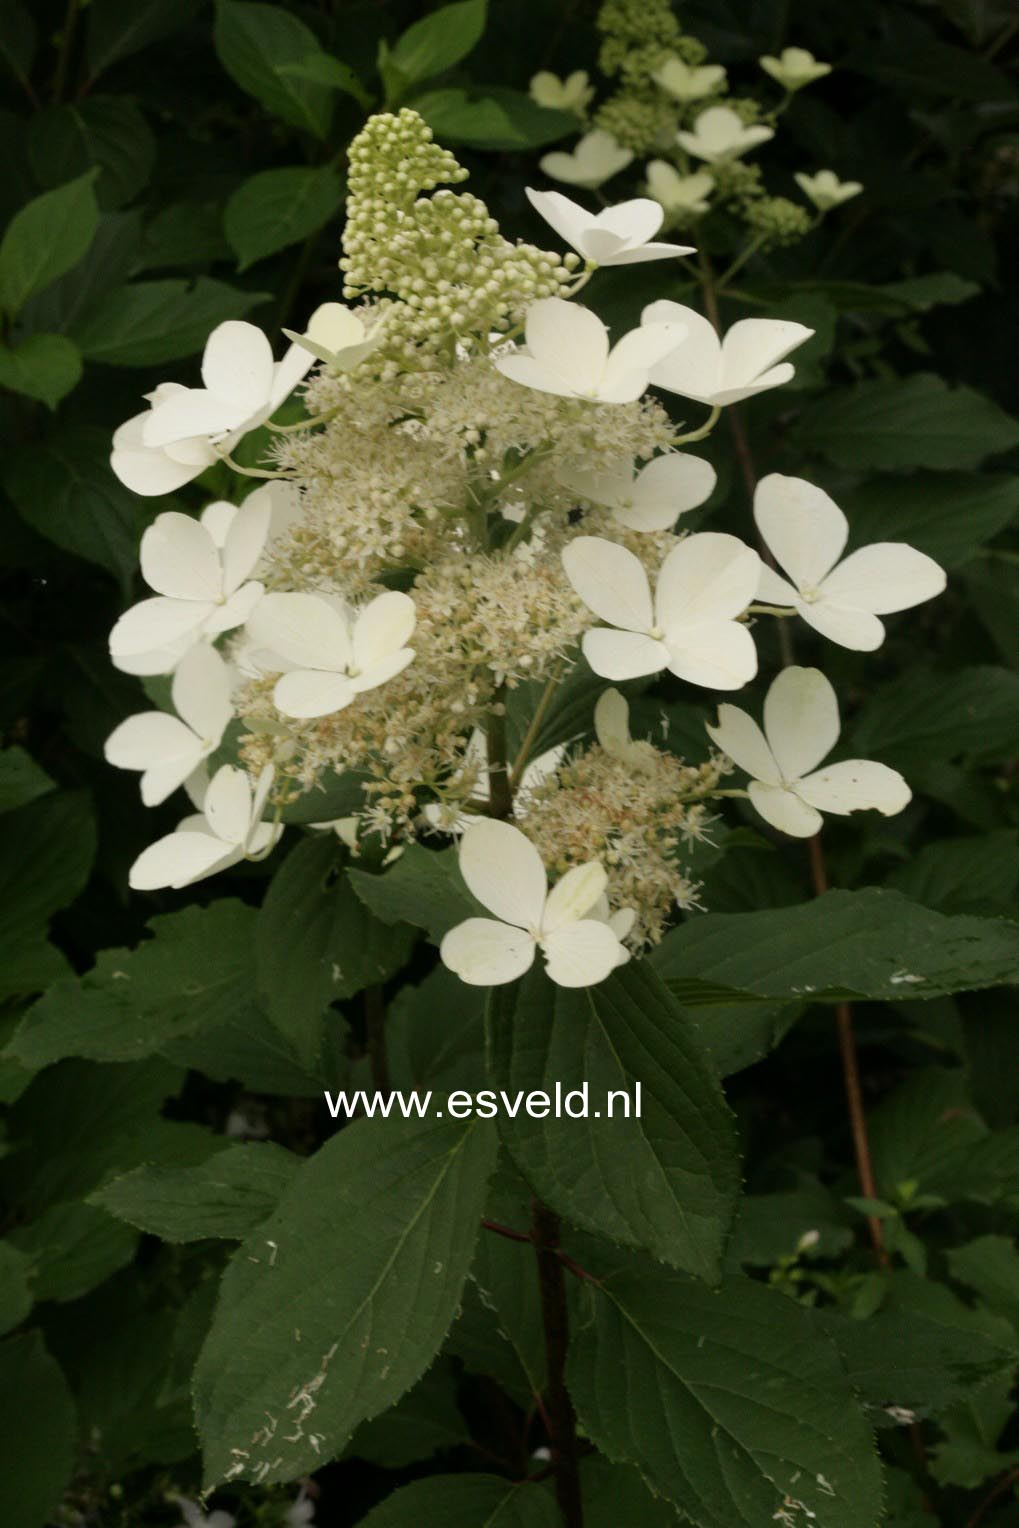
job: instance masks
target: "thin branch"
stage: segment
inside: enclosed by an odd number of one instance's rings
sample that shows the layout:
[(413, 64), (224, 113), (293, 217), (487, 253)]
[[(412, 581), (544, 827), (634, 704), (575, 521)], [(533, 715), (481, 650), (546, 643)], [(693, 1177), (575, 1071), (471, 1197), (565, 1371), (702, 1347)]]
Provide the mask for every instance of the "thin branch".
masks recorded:
[(575, 1416), (564, 1378), (568, 1341), (568, 1312), (562, 1261), (558, 1255), (559, 1223), (553, 1212), (535, 1198), (532, 1205), (532, 1236), (534, 1241), (544, 1329), (547, 1366), (545, 1406), (549, 1422), (549, 1441), (554, 1470), (556, 1495), (564, 1528), (583, 1528), (583, 1510), (578, 1468), (578, 1454)]
[(1011, 1487), (1019, 1482), (1019, 1468), (1012, 1468), (1002, 1475), (988, 1494), (978, 1506), (972, 1515), (967, 1521), (965, 1528), (978, 1528), (985, 1519), (988, 1513), (993, 1506)]
[(537, 705), (514, 762), (509, 778), (510, 787), (513, 791), (518, 787), (541, 727), (561, 678), (561, 674), (558, 670), (548, 680)]

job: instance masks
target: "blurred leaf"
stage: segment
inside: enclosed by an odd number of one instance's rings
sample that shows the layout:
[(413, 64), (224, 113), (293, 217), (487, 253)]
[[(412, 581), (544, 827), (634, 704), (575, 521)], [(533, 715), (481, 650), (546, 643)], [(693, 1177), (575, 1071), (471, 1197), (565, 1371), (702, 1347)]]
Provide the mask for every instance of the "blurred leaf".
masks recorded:
[(451, 848), (431, 852), (418, 844), (409, 844), (399, 859), (378, 875), (352, 868), (347, 871), (350, 883), (359, 898), (382, 921), (389, 924), (403, 922), (426, 930), (434, 944), (456, 923), (483, 911), (468, 891), (459, 873), (456, 850)]
[(91, 0), (88, 13), (89, 21), (86, 49), (86, 63), (90, 79), (94, 80), (107, 68), (140, 50), (162, 40), (189, 22), (198, 9), (200, 0)]
[(108, 1181), (91, 1196), (90, 1202), (135, 1227), (174, 1244), (209, 1239), (242, 1239), (257, 1228), (272, 1213), (300, 1165), (300, 1157), (269, 1142), (233, 1146), (190, 1168), (143, 1166)]
[(389, 54), (389, 60), (409, 84), (413, 84), (430, 78), (448, 69), (471, 52), (482, 36), (486, 22), (487, 0), (457, 0), (454, 4), (445, 5), (411, 25), (399, 38)]
[(10, 314), (16, 314), (30, 295), (44, 289), (84, 256), (96, 232), (99, 214), (93, 184), (99, 172), (94, 167), (68, 184), (37, 197), (15, 214), (0, 242), (0, 307)]
[(864, 757), (874, 756), (902, 770), (916, 782), (933, 762), (969, 756), (988, 761), (1007, 760), (1019, 746), (1019, 675), (994, 666), (973, 666), (937, 673), (914, 669), (880, 688), (862, 708), (853, 730), (853, 747)]
[(320, 52), (316, 52), (300, 63), (292, 63), (281, 66), (279, 72), (285, 76), (289, 75), (338, 90), (353, 97), (366, 111), (371, 109), (373, 98), (352, 68), (337, 57)]
[(82, 890), (90, 874), (95, 851), (95, 828), (89, 797), (83, 792), (50, 793), (5, 815), (0, 850), (0, 997), (32, 993), (63, 974), (68, 967), (64, 956), (48, 940), (48, 920), (59, 909), (67, 906)]
[(303, 65), (322, 51), (314, 34), (297, 17), (280, 6), (258, 3), (253, 0), (216, 0), (215, 46), (223, 67), (240, 88), (254, 97), (273, 115), (323, 140), (327, 135), (332, 113), (332, 98), (330, 88), (286, 72), (287, 65)]
[(88, 1293), (132, 1260), (138, 1244), (138, 1235), (134, 1230), (119, 1223), (103, 1210), (79, 1201), (54, 1205), (27, 1226), (16, 1228), (11, 1232), (11, 1243), (32, 1260), (34, 1292), (36, 1300), (73, 1301)]
[(0, 1335), (4, 1335), (22, 1322), (32, 1308), (33, 1296), (29, 1286), (32, 1269), (31, 1259), (9, 1240), (2, 1240), (0, 1244)]
[(9, 811), (36, 799), (54, 789), (54, 782), (23, 748), (15, 745), (0, 750), (0, 813)]
[(37, 48), (38, 30), (32, 15), (19, 0), (2, 0), (0, 7), (0, 57), (22, 85), (27, 82)]
[(907, 862), (893, 871), (885, 884), (925, 906), (952, 913), (1006, 914), (1012, 912), (1019, 885), (1019, 835), (1015, 829), (1003, 829), (989, 834), (932, 841), (922, 845)]
[(82, 376), (82, 357), (77, 347), (64, 336), (56, 334), (32, 334), (12, 349), (0, 346), (0, 386), (45, 403), (52, 410), (76, 386)]
[(435, 90), (414, 99), (413, 106), (429, 124), (437, 139), (487, 149), (525, 149), (538, 147), (577, 132), (577, 119), (570, 114), (538, 106), (525, 93), (505, 88), (479, 86), (474, 94), (459, 88)]
[(270, 293), (245, 291), (200, 275), (193, 284), (179, 278), (132, 283), (102, 296), (75, 322), (72, 332), (86, 359), (109, 365), (139, 367), (179, 359), (202, 350), (211, 330), (225, 320), (242, 318), (253, 308), (268, 300)]
[(258, 260), (300, 241), (324, 226), (338, 211), (344, 198), (344, 182), (331, 164), (316, 168), (299, 167), (267, 170), (249, 178), (231, 197), (224, 210), (224, 230), (243, 270)]
[(361, 1424), (347, 1446), (346, 1456), (359, 1458), (393, 1470), (427, 1458), (441, 1450), (469, 1444), (470, 1434), (456, 1402), (457, 1373), (449, 1358), (440, 1358), (412, 1388), (395, 1405), (372, 1420)]
[(542, 1485), (520, 1484), (495, 1475), (479, 1473), (438, 1475), (401, 1486), (362, 1519), (361, 1528), (417, 1528), (423, 1524), (441, 1524), (443, 1528), (478, 1528), (498, 1522), (499, 1528), (554, 1528), (561, 1521), (552, 1492)]
[(8, 1338), (0, 1346), (0, 1392), (17, 1402), (5, 1408), (5, 1425), (0, 1431), (0, 1518), (7, 1528), (46, 1528), (70, 1480), (75, 1457), (76, 1427), (74, 1400), (57, 1362), (49, 1354), (38, 1331)]
[(96, 96), (78, 102), (47, 107), (31, 119), (27, 140), (29, 159), (34, 175), (44, 188), (56, 187), (94, 167), (99, 171), (94, 187), (101, 208), (114, 209), (133, 199), (147, 183), (154, 167), (156, 144), (145, 117), (134, 102), (121, 96)]
[(1019, 476), (1000, 473), (988, 474), (918, 472), (906, 478), (878, 476), (847, 491), (839, 499), (850, 520), (851, 546), (877, 541), (902, 540), (931, 556), (949, 571), (972, 559), (980, 547), (1019, 516)]

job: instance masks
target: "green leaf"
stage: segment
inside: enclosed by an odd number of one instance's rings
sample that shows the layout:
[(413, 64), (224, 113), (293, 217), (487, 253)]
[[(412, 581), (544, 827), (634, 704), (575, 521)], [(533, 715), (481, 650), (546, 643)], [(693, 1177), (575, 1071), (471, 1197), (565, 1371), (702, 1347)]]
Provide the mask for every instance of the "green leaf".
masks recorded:
[(92, 81), (109, 67), (140, 50), (162, 40), (187, 23), (198, 9), (199, 0), (92, 0), (88, 11), (89, 23), (86, 47), (86, 61), (89, 77)]
[(472, 51), (482, 36), (486, 22), (487, 0), (456, 0), (458, 2), (444, 6), (411, 25), (399, 38), (389, 54), (389, 61), (409, 83), (418, 83), (450, 68)]
[(863, 757), (876, 757), (919, 780), (933, 763), (968, 756), (988, 762), (1008, 761), (1019, 746), (1019, 675), (993, 666), (963, 667), (941, 673), (915, 668), (879, 689), (861, 710), (853, 729), (853, 746)]
[(131, 1225), (173, 1244), (212, 1238), (242, 1240), (270, 1216), (300, 1166), (300, 1157), (272, 1143), (255, 1143), (231, 1147), (192, 1167), (143, 1166), (107, 1182), (91, 1196), (91, 1202)]
[(10, 1235), (11, 1243), (32, 1260), (34, 1291), (37, 1300), (69, 1301), (78, 1299), (103, 1282), (132, 1260), (138, 1243), (137, 1232), (119, 1223), (101, 1209), (82, 1202), (69, 1202), (52, 1206), (27, 1226), (14, 1229)]
[(17, 79), (24, 85), (28, 80), (38, 43), (38, 29), (30, 12), (17, 0), (4, 0), (0, 7), (0, 56)]
[(440, 1092), (456, 1088), (475, 1090), (485, 1085), (484, 1062), (484, 989), (469, 986), (439, 963), (419, 985), (403, 984), (386, 1010), (386, 1033), (392, 1085), (408, 1091), (430, 1087)]
[(355, 771), (345, 771), (339, 774), (330, 770), (313, 789), (306, 791), (283, 810), (282, 819), (284, 823), (298, 825), (313, 825), (350, 816), (362, 810), (365, 804), (363, 785), (368, 776)]
[(1019, 1254), (1013, 1241), (1003, 1236), (983, 1235), (961, 1247), (947, 1251), (948, 1266), (953, 1278), (975, 1291), (990, 1310), (1005, 1317), (1019, 1333)]
[(580, 1473), (583, 1492), (584, 1528), (649, 1528), (680, 1528), (680, 1520), (670, 1504), (650, 1491), (637, 1469), (627, 1464), (615, 1463), (596, 1455), (582, 1461)]
[(42, 402), (52, 409), (78, 384), (82, 374), (82, 357), (76, 346), (64, 336), (56, 334), (31, 334), (14, 348), (0, 347), (0, 386)]
[(438, 943), (451, 926), (483, 911), (466, 889), (459, 872), (456, 850), (451, 847), (433, 852), (418, 844), (410, 844), (398, 860), (378, 875), (351, 868), (348, 872), (350, 884), (363, 903), (385, 923), (405, 922), (426, 930), (432, 942)]
[[(733, 1124), (717, 1083), (677, 1005), (649, 965), (645, 961), (621, 967), (600, 985), (583, 989), (560, 989), (536, 969), (513, 987), (492, 989), (488, 1016), (490, 1063), (495, 1085), (510, 1097), (540, 1089), (553, 1100), (548, 1118), (529, 1118), (522, 1107), (515, 1118), (499, 1114), (503, 1142), (519, 1169), (553, 1210), (582, 1228), (624, 1244), (648, 1249), (654, 1256), (710, 1280), (718, 1276), (722, 1250), (735, 1210), (740, 1174)], [(586, 1084), (589, 1110), (587, 1118), (554, 1117), (559, 1087), (565, 1111), (572, 1091), (577, 1109)], [(637, 1116), (637, 1084), (642, 1092)]]
[(86, 359), (114, 366), (146, 366), (186, 357), (202, 349), (211, 329), (227, 319), (239, 319), (268, 299), (268, 293), (250, 292), (200, 275), (194, 283), (179, 278), (131, 283), (103, 295), (76, 321), (71, 332)]
[(367, 986), (384, 982), (404, 964), (416, 937), (410, 928), (393, 929), (375, 918), (353, 890), (340, 865), (340, 846), (332, 833), (308, 837), (292, 851), (274, 876), (258, 919), (255, 949), (257, 980), (271, 1019), (307, 1062), (317, 1051), (321, 1014), (331, 1001), (353, 996)]
[(134, 102), (122, 96), (96, 96), (81, 101), (51, 106), (36, 114), (30, 121), (27, 140), (29, 160), (36, 179), (45, 188), (56, 187), (92, 169), (99, 171), (94, 188), (101, 208), (114, 209), (133, 199), (149, 181), (155, 162), (156, 143), (145, 117)]
[(815, 1256), (834, 1257), (846, 1252), (854, 1240), (853, 1231), (836, 1198), (819, 1184), (782, 1192), (744, 1195), (740, 1200), (737, 1220), (727, 1254), (733, 1264), (757, 1267), (772, 1267), (784, 1258), (795, 1255), (804, 1236), (812, 1235)]
[(892, 872), (886, 884), (922, 905), (950, 913), (1002, 914), (1010, 912), (1019, 890), (1019, 836), (1014, 829), (1002, 829), (988, 834), (933, 841), (921, 846), (914, 856)]
[(484, 86), (473, 92), (458, 88), (434, 90), (413, 100), (414, 107), (425, 119), (439, 140), (489, 149), (532, 149), (577, 132), (577, 119), (572, 114), (539, 106), (525, 93), (507, 88)]
[(343, 201), (344, 183), (332, 164), (315, 168), (301, 167), (266, 170), (247, 179), (230, 198), (224, 211), (224, 230), (243, 271), (258, 260), (300, 241), (324, 226), (337, 212)]
[(6, 815), (0, 840), (0, 998), (31, 993), (64, 974), (68, 965), (60, 953), (48, 940), (48, 921), (53, 914), (73, 901), (88, 880), (95, 851), (95, 827), (89, 799), (83, 792), (51, 793)]
[(99, 212), (93, 184), (99, 171), (93, 168), (69, 183), (36, 198), (16, 213), (8, 226), (0, 243), (0, 309), (15, 315), (31, 295), (42, 290), (77, 263), (86, 253), (96, 232)]
[(423, 1524), (441, 1524), (443, 1528), (557, 1528), (560, 1517), (550, 1490), (542, 1486), (516, 1483), (499, 1476), (474, 1473), (431, 1476), (399, 1488), (361, 1520), (360, 1528), (417, 1528)]
[(810, 452), (817, 452), (839, 466), (855, 470), (951, 469), (974, 468), (988, 457), (1019, 446), (1019, 424), (988, 397), (965, 386), (953, 388), (932, 373), (920, 373), (898, 380), (874, 380), (843, 388), (832, 388), (803, 412), (795, 431), (798, 445)]
[(867, 43), (845, 60), (844, 67), (860, 72), (913, 97), (940, 96), (956, 101), (960, 99), (982, 103), (985, 107), (996, 101), (1015, 101), (1016, 89), (1009, 76), (975, 51), (946, 43), (930, 28), (908, 13), (896, 10), (889, 13), (889, 27), (883, 40), (868, 39)]
[(877, 477), (843, 494), (841, 502), (850, 520), (852, 547), (876, 541), (903, 540), (929, 555), (950, 571), (972, 560), (981, 546), (1019, 516), (1019, 477), (1012, 475), (919, 472), (907, 478)]
[(28, 1067), (39, 1068), (70, 1056), (123, 1063), (155, 1054), (171, 1040), (201, 1028), (213, 1028), (236, 1015), (246, 1017), (252, 1006), (253, 937), (258, 914), (238, 900), (220, 900), (203, 909), (195, 905), (151, 919), (150, 937), (135, 948), (101, 951), (94, 968), (81, 977), (67, 977), (54, 983), (27, 1013), (10, 1045), (10, 1053)]
[(475, 1120), (466, 1126), (435, 1118), (424, 1121), (360, 1121), (343, 1129), (302, 1165), (274, 1214), (245, 1242), (224, 1276), (216, 1317), (194, 1374), (195, 1413), (205, 1456), (205, 1484), (238, 1477), (267, 1482), (297, 1479), (340, 1450), (357, 1425), (389, 1407), (429, 1366), (452, 1320), (471, 1259), (495, 1148), (494, 1132)]
[(891, 1001), (932, 997), (996, 985), (1019, 978), (1019, 928), (1006, 920), (946, 916), (917, 906), (896, 892), (868, 888), (857, 891), (832, 891), (801, 906), (741, 914), (707, 914), (669, 932), (650, 961), (680, 1001), (693, 1006), (763, 998), (836, 1002), (869, 998)]
[(167, 499), (143, 503), (117, 480), (109, 466), (110, 438), (107, 431), (94, 427), (71, 426), (33, 445), (20, 447), (10, 456), (5, 473), (5, 486), (23, 521), (66, 551), (108, 569), (127, 590), (137, 570), (139, 535), (154, 504), (165, 508)]
[(357, 1429), (346, 1451), (346, 1456), (359, 1458), (393, 1470), (427, 1458), (441, 1450), (469, 1444), (471, 1435), (456, 1402), (458, 1374), (451, 1360), (440, 1357), (416, 1385), (391, 1408)]
[(307, 80), (350, 95), (366, 110), (370, 110), (374, 99), (353, 69), (339, 58), (319, 51), (311, 54), (303, 62), (283, 65), (278, 69), (282, 75)]
[(314, 34), (300, 20), (282, 7), (243, 0), (216, 0), (215, 47), (223, 67), (240, 88), (257, 99), (273, 115), (323, 140), (327, 136), (332, 112), (332, 97), (330, 88), (285, 72), (287, 65), (306, 64), (310, 58), (323, 52)]
[(779, 1293), (744, 1278), (728, 1278), (717, 1291), (648, 1262), (633, 1260), (633, 1266), (609, 1277), (596, 1293), (594, 1326), (573, 1342), (566, 1375), (582, 1427), (608, 1458), (636, 1463), (654, 1491), (665, 1495), (700, 1528), (763, 1528), (783, 1509), (831, 1528), (874, 1528), (882, 1509), (880, 1472), (870, 1433), (859, 1414), (833, 1345), (819, 1338), (811, 1313)]
[(31, 1259), (9, 1240), (2, 1240), (0, 1244), (0, 1335), (4, 1335), (22, 1322), (32, 1308), (33, 1296), (29, 1286), (32, 1267)]
[(938, 306), (946, 305), (957, 306), (970, 300), (982, 290), (977, 283), (962, 278), (955, 271), (940, 271), (885, 284), (879, 289), (891, 297), (899, 299), (915, 311), (926, 312)]
[(0, 1431), (0, 1517), (6, 1528), (46, 1528), (71, 1478), (76, 1440), (76, 1418), (71, 1392), (58, 1365), (45, 1348), (41, 1335), (35, 1331), (8, 1339), (0, 1345), (0, 1393), (17, 1401), (5, 1408), (5, 1425)]
[(905, 1185), (912, 1185), (914, 1191), (952, 1194), (953, 1188), (972, 1148), (985, 1137), (985, 1129), (966, 1097), (963, 1074), (943, 1068), (930, 1067), (914, 1070), (900, 1086), (886, 1095), (871, 1112), (868, 1124), (873, 1167), (878, 1191), (885, 1199), (900, 1201)]
[(81, 314), (106, 291), (122, 285), (136, 269), (139, 261), (142, 236), (141, 214), (137, 211), (105, 212), (100, 216), (95, 237), (87, 253), (74, 268), (28, 301), (23, 308), (18, 325), (30, 333), (47, 332), (67, 333)]
[(312, 1068), (304, 1066), (295, 1052), (261, 1009), (252, 1007), (235, 1013), (222, 1023), (194, 1031), (165, 1042), (159, 1052), (173, 1062), (198, 1070), (216, 1081), (241, 1083), (247, 1092), (321, 1099), (323, 1082), (318, 1055)]

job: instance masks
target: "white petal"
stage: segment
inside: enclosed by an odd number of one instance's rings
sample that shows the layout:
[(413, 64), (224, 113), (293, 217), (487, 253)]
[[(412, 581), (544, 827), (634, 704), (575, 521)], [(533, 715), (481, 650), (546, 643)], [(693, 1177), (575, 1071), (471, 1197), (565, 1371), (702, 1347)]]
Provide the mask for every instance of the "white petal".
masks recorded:
[(451, 929), (443, 938), (440, 945), (440, 955), (444, 964), (469, 985), (484, 986), (500, 985), (522, 976), (533, 964), (537, 947), (534, 938), (524, 930), (485, 918), (471, 918)]
[(202, 379), (206, 388), (215, 398), (232, 405), (239, 419), (249, 415), (266, 402), (271, 388), (273, 372), (273, 359), (271, 346), (265, 334), (255, 326), (243, 321), (227, 320), (212, 331), (206, 344), (202, 364)]
[(627, 549), (604, 538), (583, 536), (572, 540), (562, 552), (563, 567), (574, 590), (593, 613), (611, 624), (633, 632), (647, 633), (653, 625), (652, 599), (646, 573), (639, 559)]
[(185, 389), (152, 409), (143, 431), (144, 442), (148, 447), (166, 446), (196, 437), (207, 437), (220, 434), (237, 426), (242, 421), (236, 404), (217, 398), (205, 389)]
[(594, 919), (584, 919), (561, 928), (547, 935), (542, 941), (547, 973), (551, 980), (564, 987), (579, 988), (596, 984), (604, 980), (619, 963), (620, 943), (609, 925)]
[(721, 384), (721, 346), (712, 324), (700, 313), (669, 300), (662, 300), (649, 305), (642, 311), (642, 325), (666, 322), (683, 322), (687, 331), (680, 345), (653, 368), (650, 379), (653, 384), (681, 395), (699, 400), (711, 395)]
[(745, 626), (732, 621), (717, 620), (677, 625), (670, 629), (665, 642), (669, 655), (668, 670), (687, 682), (708, 688), (729, 690), (741, 688), (757, 673), (757, 653), (751, 633)]
[(275, 364), (269, 397), (266, 407), (260, 411), (262, 419), (269, 417), (289, 396), (315, 363), (315, 357), (301, 345), (296, 343), (290, 345), (279, 362)]
[(596, 627), (585, 633), (582, 640), (582, 651), (593, 672), (603, 678), (621, 681), (660, 672), (668, 664), (670, 657), (669, 650), (664, 643), (645, 635), (603, 627)]
[(148, 409), (124, 423), (114, 434), (110, 462), (112, 470), (121, 482), (132, 491), (144, 496), (156, 496), (175, 491), (196, 476), (202, 468), (189, 464), (183, 464), (171, 459), (160, 449), (147, 447), (144, 443), (143, 428), (151, 413)]
[(526, 195), (534, 208), (563, 240), (582, 253), (581, 242), (584, 230), (594, 223), (594, 216), (576, 203), (558, 192), (540, 192), (526, 187)]
[(621, 402), (634, 401), (646, 389), (651, 371), (681, 343), (685, 330), (682, 324), (641, 325), (625, 334), (614, 347), (607, 361), (599, 393), (604, 400)]
[(842, 606), (827, 598), (823, 592), (813, 603), (797, 599), (796, 608), (804, 620), (821, 634), (839, 645), (858, 651), (874, 651), (882, 644), (886, 630), (878, 617), (865, 611)]
[(848, 537), (848, 523), (842, 511), (823, 490), (801, 479), (774, 473), (760, 479), (754, 498), (754, 518), (763, 539), (774, 557), (798, 588), (816, 588), (838, 561)]
[(789, 607), (798, 606), (798, 591), (762, 560), (756, 595), (757, 602)]
[(198, 521), (175, 510), (158, 515), (142, 536), (140, 551), (141, 570), (147, 583), (159, 593), (176, 599), (214, 601), (222, 594), (222, 573), (219, 553), (209, 531)]
[(179, 600), (158, 596), (141, 602), (124, 612), (111, 631), (109, 641), (111, 654), (115, 659), (173, 647), (178, 642), (189, 637), (197, 638), (204, 621), (217, 607), (190, 600)]
[(658, 202), (648, 198), (636, 198), (604, 209), (593, 220), (593, 228), (599, 233), (607, 232), (631, 246), (646, 243), (660, 228), (664, 218), (664, 210)]
[(249, 499), (235, 514), (227, 532), (222, 557), (224, 592), (229, 595), (250, 577), (262, 554), (268, 537), (272, 513), (271, 501), (267, 499), (252, 503)]
[(351, 704), (357, 693), (352, 682), (346, 675), (332, 671), (296, 669), (281, 676), (274, 689), (274, 703), (282, 714), (298, 718), (315, 718), (335, 713)]
[(853, 607), (879, 615), (905, 610), (942, 593), (946, 585), (946, 574), (933, 559), (905, 543), (876, 543), (864, 547), (851, 554), (824, 581), (822, 595), (837, 604)]
[(243, 844), (250, 828), (252, 807), (251, 787), (247, 774), (242, 770), (230, 765), (224, 765), (213, 776), (205, 796), (204, 815), (213, 833), (228, 845), (238, 846)]
[(646, 531), (669, 529), (680, 515), (702, 504), (712, 494), (716, 481), (716, 472), (709, 462), (686, 453), (676, 452), (656, 458), (646, 465), (638, 475), (632, 491), (633, 508), (615, 510), (615, 518), (634, 529)]
[(665, 258), (671, 258), (689, 255), (695, 253), (695, 246), (679, 246), (667, 243), (650, 242), (633, 248), (624, 248), (614, 255), (600, 262), (607, 266), (619, 266), (645, 262)]
[(186, 654), (176, 669), (172, 687), (172, 699), (176, 711), (209, 750), (217, 746), (233, 713), (231, 698), (231, 671), (213, 647), (203, 643)]
[(607, 330), (601, 320), (590, 310), (559, 298), (546, 298), (534, 303), (527, 313), (525, 335), (528, 351), (540, 364), (562, 376), (580, 395), (593, 394), (603, 379), (609, 350)]
[(199, 517), (200, 523), (208, 532), (216, 546), (222, 552), (230, 530), (238, 514), (238, 506), (226, 500), (217, 500), (208, 504)]
[(564, 472), (560, 478), (561, 485), (594, 503), (616, 509), (625, 501), (629, 501), (634, 494), (635, 476), (630, 463), (621, 463), (618, 469), (599, 472), (579, 470)]
[(734, 536), (715, 532), (703, 532), (692, 535), (674, 547), (663, 562), (656, 587), (655, 612), (657, 624), (668, 633), (675, 625), (706, 620), (730, 619), (741, 614), (754, 599), (760, 578), (760, 561), (757, 553)]
[(722, 371), (725, 385), (729, 387), (749, 383), (762, 378), (770, 368), (774, 368), (792, 351), (812, 336), (815, 331), (801, 324), (785, 320), (749, 318), (738, 321), (726, 333), (722, 343)]
[(718, 709), (718, 725), (706, 724), (706, 730), (716, 746), (751, 777), (769, 784), (779, 784), (780, 771), (760, 727), (747, 713), (729, 704), (721, 704)]
[(593, 860), (584, 864), (572, 867), (558, 880), (548, 896), (541, 925), (543, 939), (556, 930), (584, 918), (592, 909), (604, 892), (607, 884), (607, 875), (600, 861)]
[(844, 816), (856, 810), (874, 809), (886, 815), (893, 815), (903, 810), (911, 798), (910, 788), (898, 772), (880, 763), (866, 760), (851, 760), (837, 763), (801, 779), (796, 788), (798, 795), (812, 806), (822, 811)]
[(710, 401), (721, 406), (726, 406), (752, 397), (761, 392), (783, 385), (791, 380), (795, 374), (795, 367), (790, 363), (783, 363), (768, 370), (755, 380), (741, 385), (720, 387), (711, 397)]
[(168, 887), (179, 888), (234, 863), (240, 855), (208, 833), (177, 831), (166, 836), (150, 846), (136, 859), (129, 873), (129, 884), (133, 890), (154, 890)]
[(301, 593), (269, 593), (263, 597), (248, 628), (253, 645), (271, 650), (298, 667), (343, 671), (350, 665), (352, 652), (347, 622), (334, 606), (319, 596)]
[(142, 801), (147, 806), (152, 807), (160, 804), (185, 783), (203, 757), (199, 741), (192, 736), (192, 748), (190, 754), (179, 759), (170, 759), (152, 766), (143, 774), (140, 783)]
[(462, 839), (459, 854), (460, 871), (468, 888), (481, 904), (498, 918), (519, 928), (536, 930), (540, 927), (546, 898), (547, 878), (541, 858), (532, 842), (517, 828), (510, 824), (494, 820), (486, 820), (471, 827)]
[(252, 581), (243, 585), (232, 594), (223, 604), (215, 606), (205, 621), (203, 629), (207, 636), (215, 636), (244, 624), (259, 603), (264, 592), (264, 587), (259, 581)]
[(411, 663), (416, 653), (410, 648), (402, 648), (386, 657), (381, 658), (356, 675), (351, 677), (349, 681), (355, 693), (359, 693), (380, 687), (401, 672)]
[(497, 357), (494, 362), (495, 368), (509, 379), (537, 391), (561, 397), (572, 397), (577, 395), (577, 389), (573, 381), (566, 378), (559, 372), (523, 352)]
[(106, 740), (104, 751), (107, 761), (115, 767), (142, 771), (164, 761), (175, 761), (191, 758), (196, 746), (195, 736), (180, 719), (165, 712), (153, 711), (136, 714), (124, 720)]
[(840, 724), (835, 689), (818, 669), (793, 666), (782, 671), (772, 683), (764, 702), (764, 732), (785, 781), (794, 781), (814, 768), (831, 750), (839, 736)]
[(629, 707), (625, 698), (617, 689), (609, 688), (602, 693), (594, 709), (594, 726), (598, 743), (606, 752), (623, 755), (631, 742), (629, 723)]
[(751, 802), (758, 814), (771, 825), (790, 836), (804, 838), (812, 836), (822, 828), (823, 820), (819, 812), (802, 801), (792, 790), (785, 787), (766, 784), (752, 780), (747, 788)]
[(390, 658), (407, 643), (414, 629), (416, 617), (414, 602), (408, 595), (400, 592), (386, 592), (373, 599), (359, 614), (354, 624), (351, 640), (354, 668), (365, 670), (382, 661)]

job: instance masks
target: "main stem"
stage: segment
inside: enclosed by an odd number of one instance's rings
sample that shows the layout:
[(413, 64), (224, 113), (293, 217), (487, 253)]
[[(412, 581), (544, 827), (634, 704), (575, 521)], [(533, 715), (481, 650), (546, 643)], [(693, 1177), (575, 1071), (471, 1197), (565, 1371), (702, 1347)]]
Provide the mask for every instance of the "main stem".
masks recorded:
[(547, 1362), (547, 1380), (544, 1398), (557, 1501), (565, 1528), (583, 1528), (583, 1508), (579, 1475), (575, 1415), (564, 1377), (568, 1343), (568, 1311), (563, 1266), (559, 1254), (559, 1220), (549, 1208), (536, 1199), (532, 1203), (532, 1235), (535, 1247)]

